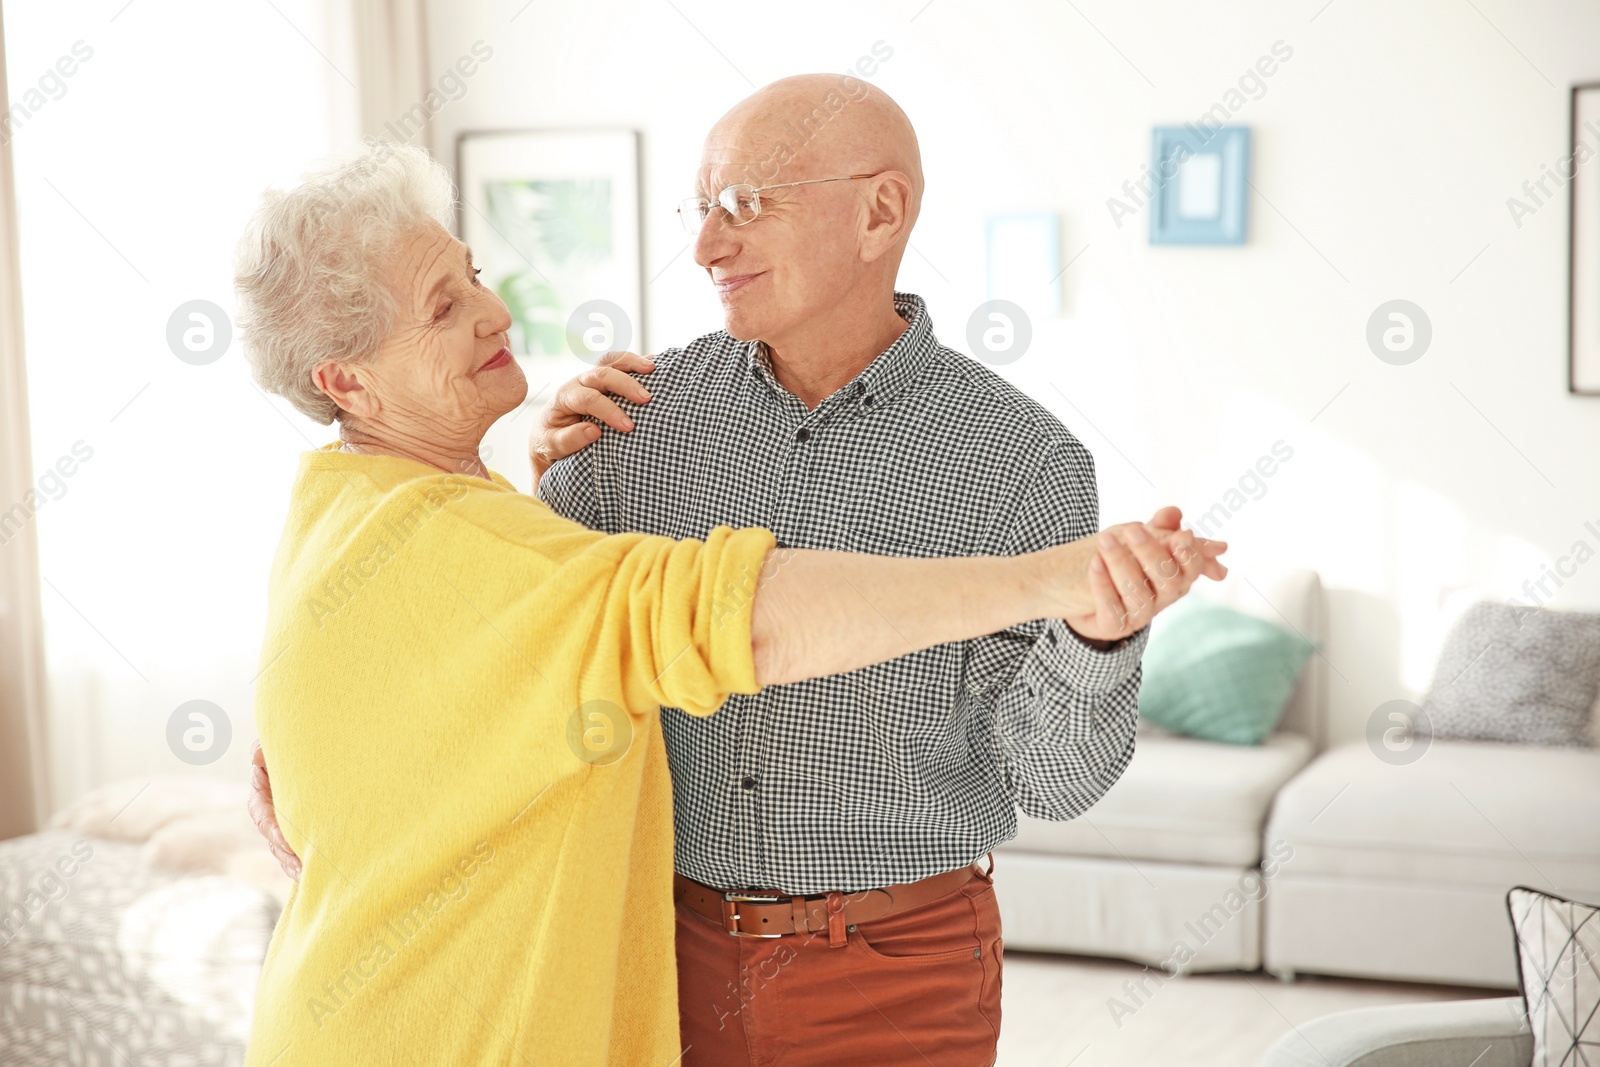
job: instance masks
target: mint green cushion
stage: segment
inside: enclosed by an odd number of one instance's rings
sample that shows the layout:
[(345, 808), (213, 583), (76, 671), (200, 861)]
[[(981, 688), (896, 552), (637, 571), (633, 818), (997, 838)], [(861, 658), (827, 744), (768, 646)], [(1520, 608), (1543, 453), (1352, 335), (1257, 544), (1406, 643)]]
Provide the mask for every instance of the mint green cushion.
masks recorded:
[(1258, 745), (1275, 729), (1314, 644), (1287, 627), (1189, 595), (1157, 617), (1143, 659), (1143, 679), (1138, 701), (1140, 716), (1167, 730), (1208, 740), (1243, 745)]

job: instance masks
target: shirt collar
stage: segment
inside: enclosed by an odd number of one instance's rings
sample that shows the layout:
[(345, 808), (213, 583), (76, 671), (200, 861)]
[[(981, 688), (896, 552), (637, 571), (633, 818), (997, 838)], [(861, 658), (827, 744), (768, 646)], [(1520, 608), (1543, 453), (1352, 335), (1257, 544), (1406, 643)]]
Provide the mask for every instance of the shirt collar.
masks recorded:
[[(931, 361), (938, 346), (925, 302), (919, 295), (896, 291), (894, 295), (895, 310), (909, 324), (900, 336), (852, 380), (823, 402), (824, 407), (841, 400), (857, 411), (871, 411), (883, 405), (917, 379)], [(777, 392), (788, 395), (773, 374), (765, 344), (759, 340), (745, 343), (745, 361), (750, 370)]]

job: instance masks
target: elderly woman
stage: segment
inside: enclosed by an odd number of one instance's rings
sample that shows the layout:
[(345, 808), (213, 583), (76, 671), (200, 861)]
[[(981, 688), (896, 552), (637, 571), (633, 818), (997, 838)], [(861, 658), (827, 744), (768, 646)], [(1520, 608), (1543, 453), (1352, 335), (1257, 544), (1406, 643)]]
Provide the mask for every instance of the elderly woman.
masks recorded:
[[(816, 551), (776, 551), (769, 530), (717, 528), (704, 542), (594, 532), (563, 519), (483, 465), (478, 450), (487, 428), (524, 401), (528, 385), (507, 347), (508, 312), (446, 227), (454, 206), (447, 173), (415, 148), (375, 146), (287, 193), (269, 193), (241, 245), (237, 275), (243, 333), (257, 381), (321, 423), (339, 422), (339, 440), (302, 455), (272, 576), (256, 711), (261, 742), (274, 772), (278, 823), (304, 864), (264, 962), (249, 1056), (250, 1064), (668, 1064), (678, 1058), (669, 779), (657, 716), (663, 704), (710, 716), (731, 693), (854, 669), (944, 642), (978, 637), (1028, 620), (1124, 610), (1092, 539), (1017, 558), (902, 560)], [(1203, 543), (1182, 562), (1184, 580), (1220, 572), (1220, 543)], [(1177, 534), (1134, 546), (1171, 563)]]

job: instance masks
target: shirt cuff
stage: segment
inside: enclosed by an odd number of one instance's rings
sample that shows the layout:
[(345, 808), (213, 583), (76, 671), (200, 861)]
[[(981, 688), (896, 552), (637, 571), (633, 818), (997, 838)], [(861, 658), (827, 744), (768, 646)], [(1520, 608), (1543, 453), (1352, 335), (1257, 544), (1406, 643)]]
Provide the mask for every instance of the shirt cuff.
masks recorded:
[(1124, 638), (1118, 645), (1103, 651), (1091, 647), (1064, 623), (1058, 620), (1046, 620), (1046, 630), (1034, 647), (1046, 649), (1059, 668), (1059, 677), (1074, 690), (1093, 693), (1105, 692), (1124, 682), (1139, 667), (1151, 628), (1147, 625)]

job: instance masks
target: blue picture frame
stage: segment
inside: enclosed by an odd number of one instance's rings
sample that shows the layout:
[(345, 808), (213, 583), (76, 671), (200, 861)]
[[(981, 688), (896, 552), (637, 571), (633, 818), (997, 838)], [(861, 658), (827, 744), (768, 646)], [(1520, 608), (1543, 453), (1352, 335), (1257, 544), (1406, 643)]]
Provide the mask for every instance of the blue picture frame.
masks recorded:
[(1247, 194), (1251, 136), (1249, 126), (1197, 126), (1192, 123), (1183, 126), (1154, 128), (1150, 243), (1160, 245), (1244, 245), (1247, 234)]

